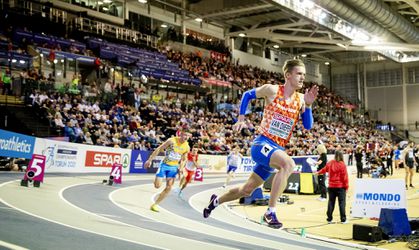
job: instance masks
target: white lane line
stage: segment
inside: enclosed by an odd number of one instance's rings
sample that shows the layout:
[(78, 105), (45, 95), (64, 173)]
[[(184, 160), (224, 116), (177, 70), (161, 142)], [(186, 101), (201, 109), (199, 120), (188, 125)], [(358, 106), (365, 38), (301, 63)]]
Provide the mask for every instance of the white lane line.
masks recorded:
[(97, 215), (105, 217), (116, 218), (121, 218), (123, 217), (108, 214), (96, 213)]
[[(76, 184), (69, 186), (65, 187), (59, 191), (59, 198), (72, 207), (89, 214), (100, 217), (104, 219), (112, 222), (118, 224), (126, 226), (133, 228), (141, 228), (132, 225), (104, 217), (81, 208), (71, 203), (63, 197), (63, 192), (67, 189), (77, 186), (88, 184), (94, 184), (98, 182), (94, 182), (92, 183)], [(120, 237), (93, 232), (93, 233), (121, 240), (140, 245), (143, 245), (160, 249), (167, 249), (165, 248), (164, 248), (149, 244), (138, 242), (126, 239)], [(92, 232), (89, 230), (84, 230), (90, 232)], [(145, 230), (147, 229), (142, 229)]]
[[(351, 247), (359, 249), (381, 250), (383, 249), (371, 246), (367, 246), (359, 244), (347, 242), (342, 241), (334, 239), (330, 239), (326, 237), (319, 236), (310, 234), (306, 234), (307, 239), (311, 239), (323, 241), (323, 243), (327, 243), (336, 245), (340, 245), (348, 247)], [(280, 236), (270, 231), (266, 231), (266, 226), (261, 225), (250, 221), (251, 219), (244, 215), (239, 213), (228, 207), (228, 203), (220, 205), (222, 208), (241, 218), (248, 223), (250, 222), (254, 225), (259, 226), (259, 228), (253, 227), (247, 227), (236, 225), (236, 226), (259, 232), (276, 236)], [(189, 205), (199, 212), (202, 212), (202, 210), (198, 208), (193, 204), (192, 200), (197, 196), (203, 193), (199, 192), (190, 197), (189, 201)], [(217, 216), (212, 217), (213, 218), (219, 221), (226, 222)], [(319, 242), (313, 241), (313, 245), (321, 246)], [(294, 234), (289, 233), (284, 230), (280, 231), (294, 236)], [(204, 192), (208, 192), (211, 190), (205, 190)], [(278, 229), (271, 229), (275, 231), (278, 231)], [(219, 188), (213, 188), (214, 191)], [(263, 232), (261, 231), (263, 228)], [(216, 192), (211, 192), (214, 193)]]
[[(125, 187), (111, 192), (108, 197), (111, 202), (116, 206), (124, 210), (129, 212), (143, 217), (146, 218), (151, 221), (163, 224), (167, 224), (163, 222), (155, 219), (145, 214), (138, 213), (128, 209), (116, 202), (112, 197), (115, 192), (120, 191), (138, 186), (149, 185), (153, 185), (151, 184), (141, 184), (135, 186)], [(210, 243), (191, 239), (188, 239), (188, 240), (199, 243), (203, 246), (204, 245), (211, 247), (218, 246), (218, 247), (222, 247), (230, 249), (238, 249)], [(175, 217), (179, 216), (169, 211), (159, 207), (160, 211), (163, 212), (173, 215)], [(192, 230), (190, 228), (186, 227), (184, 227), (172, 224), (172, 226), (177, 227), (183, 228), (188, 230)], [(154, 203), (154, 198), (158, 193), (154, 194), (153, 194), (151, 198), (151, 202)], [(170, 236), (177, 237), (182, 239), (186, 239), (184, 238), (179, 236), (173, 235)], [(204, 185), (202, 184), (197, 184), (200, 185)]]
[(0, 240), (0, 246), (2, 246), (10, 249), (17, 250), (28, 250), (28, 249), (14, 244), (10, 243)]
[[(34, 214), (25, 210), (19, 208), (12, 205), (0, 198), (0, 201), (10, 207), (28, 215), (44, 220), (50, 222), (67, 227), (78, 230), (98, 235), (106, 237), (124, 241), (132, 243), (139, 245), (143, 245), (160, 249), (166, 249), (164, 248), (163, 248), (134, 241), (114, 236), (101, 233), (86, 229), (74, 226), (67, 224), (54, 220)], [(130, 225), (109, 219), (105, 217), (101, 217), (101, 218), (125, 225), (132, 227), (132, 225)], [(10, 181), (5, 183), (0, 184), (0, 188), (10, 183), (20, 181), (18, 180), (14, 181)], [(82, 210), (82, 209), (70, 203), (64, 199), (67, 203), (74, 207), (79, 209)], [(62, 192), (65, 188), (60, 191), (60, 197), (62, 197)], [(86, 212), (97, 216), (98, 215), (86, 211)], [(83, 184), (79, 184), (75, 185), (72, 186), (83, 185), (85, 184)]]
[[(184, 223), (180, 224), (170, 224), (173, 226), (184, 229), (191, 230), (191, 225), (200, 225), (201, 229), (200, 233), (213, 236), (214, 237), (220, 237), (220, 232), (227, 232), (223, 235), (230, 235), (229, 239), (237, 241), (240, 241), (243, 236), (247, 239), (246, 244), (257, 244), (256, 241), (252, 243), (252, 239), (256, 240), (256, 237), (238, 232), (234, 231), (231, 231), (206, 224), (203, 222), (192, 220), (188, 218), (180, 216), (161, 207), (159, 207), (160, 211), (166, 214), (170, 215), (170, 218), (181, 218)], [(131, 186), (133, 187), (128, 187), (114, 191), (109, 194), (109, 198), (114, 204), (122, 209), (126, 210), (130, 212), (162, 223), (162, 222), (155, 218), (146, 214), (131, 210), (118, 204), (112, 197), (116, 192), (120, 191), (124, 191), (125, 189), (134, 188), (135, 186)], [(290, 245), (277, 242), (267, 239), (261, 239), (262, 242), (270, 242), (271, 245), (279, 244), (285, 248), (290, 247)], [(150, 186), (153, 184), (142, 184), (137, 186), (146, 186), (146, 185)], [(154, 201), (153, 197), (157, 194), (154, 194), (151, 199), (153, 203)], [(203, 227), (209, 228), (203, 231)], [(308, 249), (301, 247), (297, 249)], [(204, 184), (197, 184), (200, 185), (205, 185), (209, 183)], [(234, 238), (231, 236), (236, 236)], [(215, 183), (219, 181), (213, 182)]]

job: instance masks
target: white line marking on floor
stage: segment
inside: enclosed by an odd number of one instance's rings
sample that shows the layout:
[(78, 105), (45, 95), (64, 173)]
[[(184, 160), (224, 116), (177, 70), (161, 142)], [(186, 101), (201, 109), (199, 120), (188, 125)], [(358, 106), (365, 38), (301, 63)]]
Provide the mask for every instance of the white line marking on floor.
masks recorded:
[(10, 249), (17, 250), (28, 250), (28, 249), (14, 244), (10, 243), (0, 240), (0, 246), (2, 246)]

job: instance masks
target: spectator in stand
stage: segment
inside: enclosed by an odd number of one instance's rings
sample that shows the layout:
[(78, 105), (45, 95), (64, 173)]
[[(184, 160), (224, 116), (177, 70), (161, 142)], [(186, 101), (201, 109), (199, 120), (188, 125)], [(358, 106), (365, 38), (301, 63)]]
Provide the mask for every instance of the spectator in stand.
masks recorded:
[(11, 70), (8, 68), (6, 68), (4, 74), (3, 72), (0, 79), (3, 85), (3, 89), (2, 94), (5, 95), (10, 95), (11, 93), (11, 87), (13, 78), (12, 77)]
[(348, 174), (346, 165), (345, 165), (342, 152), (336, 150), (335, 155), (335, 159), (327, 163), (325, 167), (315, 174), (322, 174), (329, 173), (329, 186), (328, 190), (329, 194), (329, 198), (327, 212), (327, 222), (330, 224), (333, 220), (333, 213), (335, 205), (336, 199), (338, 197), (340, 215), (340, 219), (341, 223), (345, 224), (347, 223), (346, 212), (346, 193), (349, 187)]

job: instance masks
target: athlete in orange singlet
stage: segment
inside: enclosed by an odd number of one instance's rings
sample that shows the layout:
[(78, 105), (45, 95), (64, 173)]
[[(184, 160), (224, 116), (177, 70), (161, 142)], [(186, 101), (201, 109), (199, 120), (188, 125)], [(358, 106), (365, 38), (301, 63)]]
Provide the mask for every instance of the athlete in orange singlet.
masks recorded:
[(285, 153), (284, 148), (289, 141), (293, 130), (301, 115), (304, 127), (309, 130), (312, 127), (313, 121), (311, 106), (315, 100), (318, 94), (318, 86), (313, 86), (303, 94), (295, 92), (303, 87), (306, 72), (304, 63), (300, 60), (289, 60), (285, 62), (283, 69), (285, 80), (285, 85), (278, 85), (266, 84), (258, 88), (247, 91), (243, 94), (240, 106), (240, 114), (237, 123), (233, 126), (236, 130), (240, 131), (243, 124), (248, 103), (251, 99), (264, 98), (266, 106), (265, 107), (261, 124), (258, 131), (260, 135), (254, 140), (251, 149), (251, 156), (256, 163), (253, 172), (244, 185), (232, 189), (220, 197), (214, 194), (210, 197), (210, 204), (203, 211), (203, 215), (206, 219), (215, 207), (225, 202), (235, 200), (242, 197), (248, 196), (268, 178), (275, 169), (277, 170), (273, 179), (272, 183), (269, 207), (264, 216), (264, 220), (270, 226), (277, 228), (282, 227), (282, 223), (277, 220), (276, 213), (276, 205), (278, 198), (284, 191), (289, 177), (294, 169), (295, 164), (292, 158)]

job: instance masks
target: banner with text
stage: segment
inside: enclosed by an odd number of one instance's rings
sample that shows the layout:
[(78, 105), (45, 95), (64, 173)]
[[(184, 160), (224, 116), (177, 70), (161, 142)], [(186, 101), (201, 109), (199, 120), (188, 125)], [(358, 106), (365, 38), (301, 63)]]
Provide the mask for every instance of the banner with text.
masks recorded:
[(0, 156), (9, 157), (32, 159), (32, 155), (34, 150), (34, 146), (36, 138), (34, 137), (16, 133), (0, 129)]
[(105, 147), (56, 141), (47, 139), (36, 138), (34, 153), (46, 156), (45, 172), (105, 172), (109, 173), (111, 168), (114, 163), (122, 164), (122, 171), (128, 173), (129, 169), (131, 150), (126, 149)]
[(400, 179), (356, 179), (351, 213), (351, 217), (379, 218), (380, 214), (382, 208), (406, 208), (406, 193), (404, 180)]

